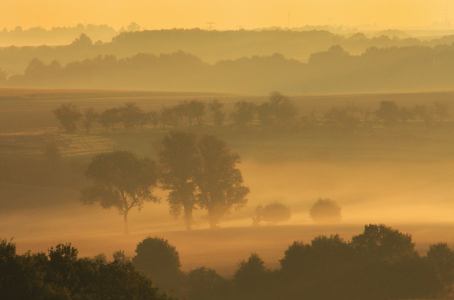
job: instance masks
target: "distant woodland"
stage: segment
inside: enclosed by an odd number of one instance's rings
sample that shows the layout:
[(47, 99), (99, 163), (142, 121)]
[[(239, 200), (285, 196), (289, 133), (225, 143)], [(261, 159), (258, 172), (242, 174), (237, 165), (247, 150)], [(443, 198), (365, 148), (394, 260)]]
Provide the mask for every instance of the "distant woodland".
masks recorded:
[(53, 27), (48, 30), (39, 26), (40, 27), (34, 27), (24, 30), (21, 26), (17, 26), (13, 29), (8, 31), (7, 27), (0, 31), (0, 46), (4, 47), (13, 45), (18, 46), (43, 45), (68, 45), (77, 37), (81, 34), (86, 34), (96, 41), (108, 42), (115, 36), (124, 31), (129, 31), (141, 29), (137, 24), (132, 23), (125, 28), (123, 27), (118, 31), (107, 25), (79, 24), (73, 27)]
[(111, 42), (94, 41), (84, 33), (67, 46), (46, 46), (8, 47), (0, 48), (0, 84), (4, 87), (135, 89), (145, 90), (239, 92), (265, 94), (275, 90), (295, 94), (320, 93), (339, 93), (444, 89), (452, 88), (452, 59), (454, 35), (423, 42), (415, 38), (404, 38), (384, 36), (369, 38), (360, 33), (347, 37), (320, 30), (304, 31), (265, 30), (261, 31), (208, 31), (197, 29), (185, 30), (176, 29), (156, 31), (125, 31), (112, 38)]
[[(428, 46), (416, 46), (384, 48), (380, 49), (375, 47), (368, 48), (362, 55), (352, 55), (337, 44), (326, 51), (312, 54), (307, 63), (285, 58), (281, 53), (268, 56), (255, 56), (233, 60), (224, 60), (211, 65), (196, 56), (181, 51), (170, 54), (155, 55), (142, 53), (126, 58), (118, 58), (112, 55), (98, 56), (94, 58), (71, 62), (64, 66), (57, 60), (47, 64), (38, 59), (32, 59), (23, 74), (8, 77), (3, 73), (0, 83), (1, 87), (111, 89), (142, 90), (239, 92), (242, 93), (267, 94), (275, 89), (289, 94), (352, 93), (441, 89), (452, 89), (454, 80), (454, 46), (440, 45), (433, 48)], [(82, 53), (84, 48), (82, 38), (67, 48), (76, 53)]]

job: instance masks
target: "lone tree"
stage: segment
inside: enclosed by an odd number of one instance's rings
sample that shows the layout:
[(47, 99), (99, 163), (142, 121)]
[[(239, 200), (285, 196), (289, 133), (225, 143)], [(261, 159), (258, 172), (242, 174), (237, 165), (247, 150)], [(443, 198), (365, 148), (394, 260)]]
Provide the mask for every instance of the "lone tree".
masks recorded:
[(87, 168), (86, 175), (89, 180), (93, 180), (93, 185), (87, 187), (82, 190), (80, 196), (80, 201), (84, 204), (93, 204), (98, 201), (102, 207), (108, 209), (115, 207), (124, 217), (125, 234), (129, 234), (127, 219), (129, 211), (136, 206), (140, 211), (143, 206), (144, 202), (159, 202), (159, 198), (153, 195), (152, 190), (157, 185), (158, 177), (157, 167), (155, 162), (146, 157), (141, 158), (129, 151), (116, 151), (114, 152), (97, 154)]
[(286, 205), (282, 203), (276, 201), (268, 204), (264, 207), (262, 212), (263, 220), (270, 223), (275, 224), (289, 220), (291, 217), (291, 212), (290, 208)]
[(341, 221), (341, 209), (336, 203), (336, 202), (329, 199), (325, 199), (319, 198), (314, 204), (311, 208), (309, 213), (314, 222), (319, 223), (336, 223)]
[(162, 189), (170, 191), (167, 198), (170, 206), (170, 213), (176, 217), (180, 215), (181, 211), (184, 210), (186, 227), (189, 231), (193, 222), (193, 218), (192, 213), (195, 208), (196, 203), (196, 199), (195, 195), (196, 191), (195, 176), (200, 166), (200, 161), (197, 146), (197, 138), (195, 134), (179, 131), (172, 131), (163, 139), (164, 149), (159, 153), (161, 166), (161, 176)]
[(69, 103), (62, 103), (61, 106), (53, 110), (54, 115), (58, 119), (65, 129), (67, 134), (68, 133), (74, 133), (77, 129), (78, 125), (78, 121), (81, 119), (82, 115), (78, 108), (75, 104)]
[(198, 204), (200, 208), (207, 209), (209, 222), (212, 229), (216, 228), (219, 221), (233, 206), (236, 210), (242, 208), (247, 202), (246, 196), (249, 192), (249, 188), (243, 185), (243, 179), (241, 171), (235, 167), (240, 161), (240, 156), (232, 152), (224, 141), (213, 135), (205, 135), (198, 143), (201, 160), (201, 167), (197, 174), (196, 181), (199, 192), (197, 196)]

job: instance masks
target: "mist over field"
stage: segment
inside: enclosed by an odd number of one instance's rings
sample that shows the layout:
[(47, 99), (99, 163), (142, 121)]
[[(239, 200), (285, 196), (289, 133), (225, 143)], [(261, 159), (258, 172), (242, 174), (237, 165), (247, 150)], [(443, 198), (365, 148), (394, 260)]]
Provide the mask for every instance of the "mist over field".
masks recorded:
[(404, 25), (350, 24), (305, 25), (291, 19), (299, 10), (285, 13), (286, 23), (277, 25), (261, 22), (254, 26), (231, 25), (224, 31), (210, 20), (200, 28), (141, 26), (130, 20), (123, 27), (92, 22), (58, 24), (51, 28), (32, 23), (13, 29), (6, 18), (0, 36), (0, 280), (0, 298), (19, 299), (166, 299), (347, 299), (446, 299), (454, 293), (454, 186), (454, 39), (448, 6), (442, 19), (429, 25)]

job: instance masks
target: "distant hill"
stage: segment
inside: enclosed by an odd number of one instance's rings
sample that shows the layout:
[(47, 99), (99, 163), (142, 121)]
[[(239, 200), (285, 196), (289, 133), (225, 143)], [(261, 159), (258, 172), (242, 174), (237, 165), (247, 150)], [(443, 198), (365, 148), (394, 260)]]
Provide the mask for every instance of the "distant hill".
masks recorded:
[[(336, 34), (325, 30), (284, 30), (280, 29), (223, 31), (194, 29), (153, 30), (116, 32), (106, 27), (104, 37), (100, 40), (101, 27), (94, 33), (83, 27), (68, 30), (73, 38), (60, 46), (48, 46), (56, 44), (46, 43), (41, 43), (37, 46), (26, 46), (22, 47), (12, 46), (0, 48), (0, 68), (9, 75), (23, 73), (30, 61), (36, 58), (48, 64), (55, 60), (64, 65), (74, 61), (92, 59), (100, 55), (113, 55), (120, 59), (130, 57), (142, 53), (157, 55), (174, 53), (180, 51), (192, 54), (211, 64), (221, 60), (234, 60), (255, 55), (262, 56), (270, 56), (276, 53), (282, 54), (286, 57), (304, 62), (308, 60), (311, 54), (327, 50), (334, 45), (339, 45), (353, 55), (358, 55), (371, 47), (385, 48), (391, 47), (451, 45), (454, 41), (454, 36), (449, 36), (423, 41), (411, 37), (403, 38), (402, 32), (386, 31), (379, 36), (370, 38), (361, 32), (351, 35)], [(27, 34), (32, 42), (37, 35), (50, 33), (39, 28)], [(3, 43), (3, 35), (9, 36), (17, 33), (8, 32), (4, 34), (0, 32), (0, 47)], [(76, 32), (80, 32), (78, 38), (74, 38)], [(402, 38), (392, 38), (400, 35)], [(35, 41), (31, 45), (37, 45)]]
[(158, 56), (150, 54), (138, 54), (131, 57), (120, 59), (112, 55), (100, 56), (95, 58), (72, 62), (64, 66), (57, 61), (47, 64), (37, 59), (32, 60), (23, 75), (0, 78), (0, 86), (7, 87), (34, 88), (103, 89), (126, 90), (155, 90), (179, 92), (206, 92), (268, 94), (272, 91), (280, 91), (287, 94), (327, 94), (350, 93), (397, 92), (437, 90), (454, 90), (454, 46), (440, 45), (435, 47), (417, 46), (382, 48), (370, 47), (362, 55), (352, 55), (338, 45), (321, 52), (313, 53), (307, 63), (284, 57), (281, 53), (268, 56), (255, 56), (232, 60), (223, 60), (211, 65), (198, 57), (181, 51), (171, 54), (162, 54)]

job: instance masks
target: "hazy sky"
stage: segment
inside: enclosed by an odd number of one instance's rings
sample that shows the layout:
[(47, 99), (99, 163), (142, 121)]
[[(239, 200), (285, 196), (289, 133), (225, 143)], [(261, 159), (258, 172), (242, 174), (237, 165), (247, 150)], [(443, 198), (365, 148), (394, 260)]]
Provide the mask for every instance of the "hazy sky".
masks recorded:
[(40, 26), (47, 28), (54, 26), (73, 26), (78, 23), (107, 24), (117, 29), (134, 21), (147, 29), (174, 28), (208, 28), (207, 22), (214, 22), (213, 29), (236, 29), (241, 26), (247, 29), (275, 26), (287, 27), (289, 21), (288, 14), (290, 14), (290, 27), (297, 27), (307, 25), (324, 25), (330, 23), (340, 25), (355, 26), (363, 24), (375, 24), (391, 28), (420, 27), (429, 27), (432, 22), (445, 23), (447, 6), (449, 19), (454, 19), (454, 0), (127, 0), (0, 0), (0, 28), (12, 29), (19, 25), (25, 28)]

